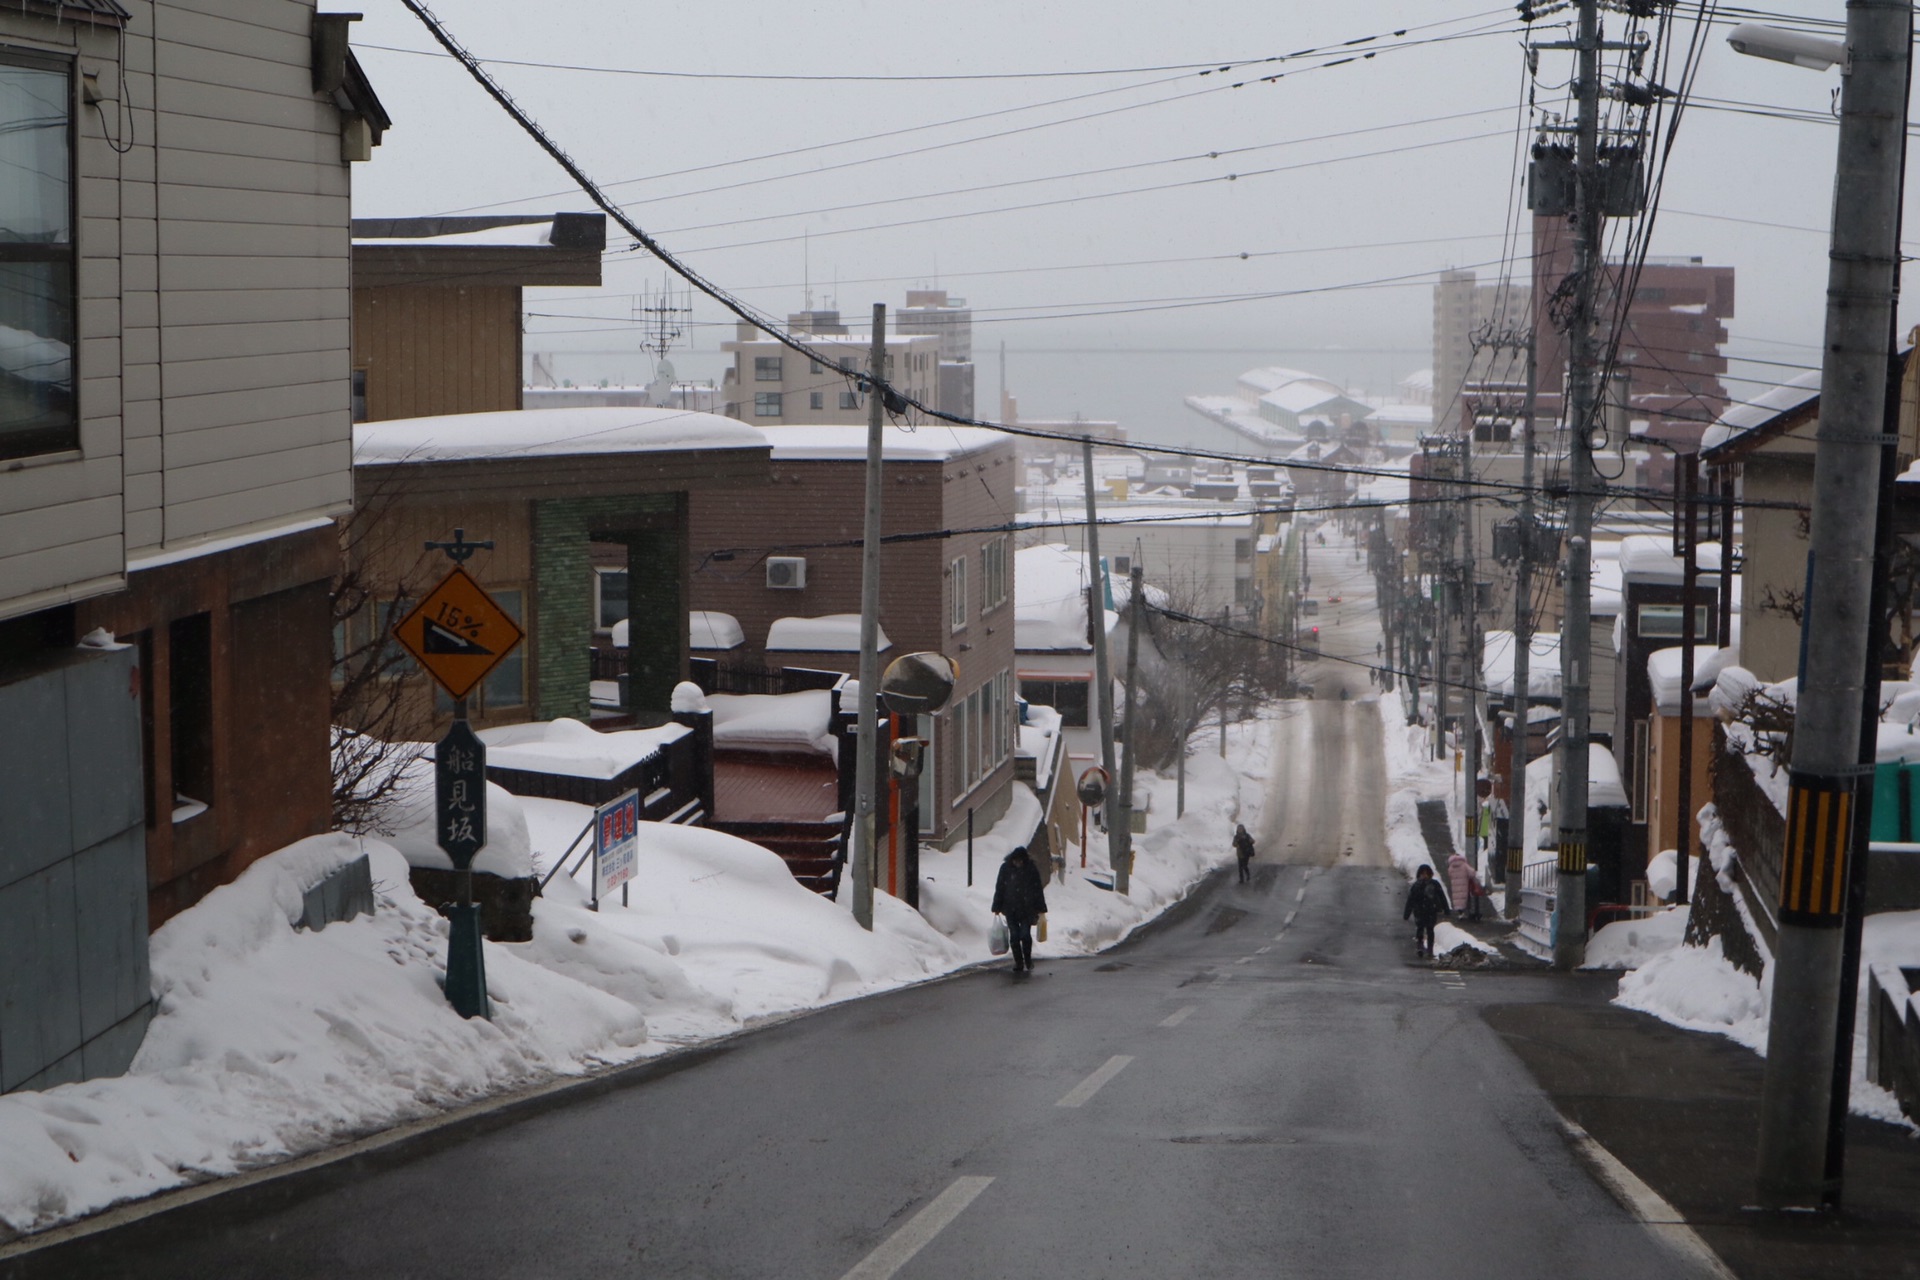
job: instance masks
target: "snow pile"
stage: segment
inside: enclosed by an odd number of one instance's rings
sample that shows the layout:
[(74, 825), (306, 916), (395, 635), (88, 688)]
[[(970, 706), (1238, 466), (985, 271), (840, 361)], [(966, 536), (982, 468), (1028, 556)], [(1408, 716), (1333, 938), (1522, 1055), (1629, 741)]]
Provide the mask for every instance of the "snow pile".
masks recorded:
[[(1654, 901), (1665, 902), (1672, 898), (1677, 887), (1676, 878), (1677, 850), (1666, 848), (1649, 860), (1646, 875), (1648, 897)], [(1689, 855), (1688, 885), (1697, 885), (1700, 875), (1701, 859), (1699, 855)]]
[(528, 457), (767, 448), (768, 438), (754, 428), (715, 414), (665, 408), (631, 407), (565, 407), (466, 413), (358, 423), (354, 427), (354, 461), (356, 465), (408, 465), (447, 461), (510, 461)]
[[(385, 840), (330, 834), (278, 850), (161, 928), (150, 941), (156, 1016), (128, 1075), (0, 1096), (0, 1221), (18, 1231), (36, 1231), (117, 1202), (287, 1159), (494, 1095), (594, 1071), (737, 1030), (755, 1020), (904, 985), (988, 959), (988, 906), (1000, 858), (1038, 824), (1038, 800), (1020, 784), (1009, 814), (975, 840), (975, 885), (966, 886), (967, 847), (923, 851), (924, 918), (885, 893), (875, 895), (873, 932), (861, 930), (845, 909), (798, 885), (776, 854), (718, 831), (643, 823), (629, 907), (615, 895), (590, 912), (584, 877), (557, 876), (536, 903), (533, 942), (484, 945), (493, 1021), (460, 1019), (443, 996), (448, 926), (411, 891), (406, 855)], [(1035, 949), (1040, 958), (1092, 952), (1128, 934), (1227, 861), (1233, 822), (1256, 824), (1270, 757), (1270, 725), (1262, 720), (1234, 728), (1231, 759), (1198, 753), (1188, 766), (1188, 814), (1137, 837), (1132, 896), (1122, 897), (1090, 882), (1107, 874), (1099, 840), (1084, 875), (1072, 857), (1065, 883), (1048, 884), (1050, 938)], [(490, 791), (490, 829), (501, 846), (544, 875), (591, 820), (591, 808), (558, 800), (510, 797)], [(314, 932), (295, 929), (305, 892), (336, 867), (365, 853), (375, 881), (376, 913)], [(413, 850), (432, 832), (411, 817), (394, 820), (395, 838)]]
[(1058, 740), (1062, 731), (1062, 717), (1055, 708), (1039, 704), (1021, 703), (1021, 718), (1018, 728), (1018, 755), (1035, 760), (1035, 787), (1043, 792), (1050, 784), (1056, 760)]
[(1499, 954), (1497, 948), (1481, 941), (1452, 923), (1443, 920), (1436, 923), (1433, 950), (1437, 964), (1450, 964), (1456, 967), (1480, 965)]
[[(1230, 726), (1228, 758), (1196, 748), (1188, 761), (1185, 818), (1173, 819), (1170, 805), (1156, 808), (1147, 832), (1135, 835), (1130, 894), (1123, 896), (1102, 887), (1112, 880), (1105, 835), (1090, 824), (1086, 868), (1081, 868), (1077, 831), (1056, 830), (1055, 847), (1067, 851), (1065, 882), (1051, 880), (1044, 886), (1049, 908), (1047, 941), (1036, 943), (1035, 956), (1041, 958), (1093, 953), (1113, 944), (1184, 896), (1205, 874), (1232, 861), (1230, 840), (1236, 822), (1257, 830), (1260, 804), (1271, 766), (1271, 721), (1264, 718)], [(968, 851), (964, 837), (947, 853), (927, 846), (922, 851), (921, 908), (930, 923), (980, 958), (987, 957), (986, 933), (991, 917), (988, 909), (1001, 860), (1040, 820), (1039, 802), (1028, 787), (1017, 785), (1011, 811), (973, 845), (973, 884), (968, 887)], [(1136, 789), (1171, 795), (1171, 781), (1142, 771)], [(1195, 736), (1210, 746), (1217, 742), (1217, 728)]]
[(808, 690), (789, 694), (708, 695), (707, 702), (713, 717), (715, 747), (766, 752), (801, 752), (822, 754), (832, 759), (838, 748), (831, 733), (832, 693), (827, 690)]
[[(436, 824), (437, 796), (433, 759), (423, 756), (413, 759), (400, 773), (391, 805), (382, 812), (377, 833), (413, 866), (453, 871), (451, 858), (439, 847)], [(472, 870), (510, 878), (532, 875), (531, 845), (521, 799), (492, 782), (486, 783), (487, 844), (473, 859)]]
[[(1686, 1029), (1725, 1035), (1756, 1053), (1765, 1055), (1773, 971), (1772, 958), (1766, 960), (1763, 977), (1757, 981), (1725, 958), (1719, 937), (1713, 937), (1705, 947), (1678, 945), (1652, 956), (1623, 976), (1614, 1002)], [(1919, 911), (1869, 915), (1864, 923), (1861, 966), (1854, 1023), (1853, 1074), (1849, 1108), (1856, 1114), (1920, 1130), (1900, 1112), (1892, 1092), (1866, 1081), (1869, 967), (1911, 965), (1920, 959), (1920, 915)], [(1590, 942), (1588, 967), (1599, 967)], [(1595, 942), (1622, 925), (1613, 925), (1595, 936)], [(1677, 909), (1662, 916), (1683, 914)]]
[[(493, 1021), (460, 1019), (443, 999), (447, 924), (408, 887), (406, 860), (386, 842), (335, 835), (305, 840), (269, 856), (162, 927), (150, 942), (156, 1017), (128, 1075), (0, 1097), (0, 1222), (29, 1231), (126, 1199), (280, 1160), (498, 1093), (664, 1051), (676, 1044), (727, 1033), (760, 1016), (835, 1001), (952, 970), (970, 955), (891, 898), (877, 901), (874, 933), (863, 932), (846, 912), (797, 884), (774, 853), (717, 832), (644, 824), (631, 909), (586, 910), (584, 886), (559, 878), (537, 902), (534, 942), (485, 945)], [(372, 862), (377, 913), (313, 932), (295, 930), (303, 893), (331, 868), (364, 852)], [(543, 863), (558, 855), (592, 811), (563, 801), (526, 801)]]
[[(1687, 913), (1685, 908), (1671, 907), (1645, 917), (1615, 921), (1596, 931), (1588, 941), (1583, 968), (1590, 970), (1629, 970), (1638, 968), (1681, 945), (1685, 932)], [(1670, 850), (1668, 856), (1669, 876), (1673, 855)]]
[(647, 729), (601, 732), (578, 720), (563, 718), (550, 721), (519, 724), (481, 730), (478, 735), (487, 746), (487, 765), (491, 767), (598, 779), (613, 779), (692, 731), (675, 723)]

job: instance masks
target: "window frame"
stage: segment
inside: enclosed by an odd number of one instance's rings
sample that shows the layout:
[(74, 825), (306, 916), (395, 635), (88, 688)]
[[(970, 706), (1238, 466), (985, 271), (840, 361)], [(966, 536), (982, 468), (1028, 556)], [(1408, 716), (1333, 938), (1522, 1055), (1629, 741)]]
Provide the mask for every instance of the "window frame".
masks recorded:
[(754, 396), (754, 414), (755, 418), (772, 417), (779, 417), (783, 415), (783, 393), (777, 392), (756, 392)]
[(982, 575), (982, 600), (980, 610), (982, 616), (1005, 604), (1008, 598), (1009, 535), (1001, 535), (983, 542), (981, 549)]
[(783, 356), (754, 356), (753, 380), (757, 383), (784, 381), (784, 373)]
[(80, 139), (75, 57), (0, 43), (0, 65), (61, 74), (65, 84), (66, 238), (63, 246), (0, 242), (0, 265), (64, 264), (65, 297), (65, 333), (55, 340), (65, 340), (68, 358), (67, 394), (69, 402), (67, 420), (61, 424), (13, 431), (0, 424), (0, 462), (80, 452), (82, 408), (79, 394), (82, 386), (80, 340), (78, 144)]
[(951, 591), (950, 610), (950, 632), (957, 633), (965, 629), (970, 617), (967, 589), (967, 564), (969, 557), (963, 554), (950, 560), (949, 573)]

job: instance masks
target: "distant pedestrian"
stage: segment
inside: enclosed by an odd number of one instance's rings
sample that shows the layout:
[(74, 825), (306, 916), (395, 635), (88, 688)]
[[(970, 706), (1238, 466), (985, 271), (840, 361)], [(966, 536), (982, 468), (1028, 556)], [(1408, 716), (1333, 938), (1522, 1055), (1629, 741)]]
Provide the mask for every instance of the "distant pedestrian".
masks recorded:
[(1037, 868), (1025, 846), (1016, 846), (1004, 860), (998, 875), (990, 910), (1005, 917), (1008, 925), (1015, 973), (1032, 972), (1032, 927), (1047, 911), (1042, 882)]
[(1255, 855), (1255, 847), (1253, 839), (1243, 824), (1237, 824), (1236, 831), (1232, 839), (1232, 843), (1238, 864), (1238, 882), (1244, 884), (1250, 882), (1250, 863)]
[(1410, 885), (1403, 912), (1403, 920), (1412, 919), (1416, 927), (1416, 942), (1418, 954), (1430, 958), (1433, 953), (1435, 929), (1438, 919), (1448, 911), (1446, 897), (1430, 865), (1423, 864), (1418, 868), (1414, 882)]
[(1480, 901), (1485, 892), (1468, 857), (1456, 851), (1448, 860), (1450, 887), (1454, 911), (1474, 921), (1480, 919)]

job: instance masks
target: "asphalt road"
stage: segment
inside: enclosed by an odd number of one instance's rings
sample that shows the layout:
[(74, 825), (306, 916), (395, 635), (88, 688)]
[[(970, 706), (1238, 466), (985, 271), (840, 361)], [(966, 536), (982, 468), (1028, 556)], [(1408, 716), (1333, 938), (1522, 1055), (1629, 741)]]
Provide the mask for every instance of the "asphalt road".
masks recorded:
[[(713, 1048), (309, 1172), (267, 1182), (0, 1264), (8, 1280), (95, 1277), (854, 1277), (1387, 1277), (1664, 1277), (1698, 1274), (1667, 1252), (1576, 1164), (1539, 1089), (1480, 1016), (1478, 1005), (1526, 998), (1527, 978), (1414, 969), (1398, 912), (1404, 884), (1388, 869), (1359, 865), (1366, 813), (1378, 822), (1378, 796), (1286, 807), (1269, 834), (1294, 865), (1263, 856), (1249, 887), (1220, 874), (1154, 929), (1101, 958), (1043, 963), (1030, 980), (985, 970), (754, 1031)], [(1292, 764), (1312, 798), (1368, 785), (1324, 749)], [(1357, 740), (1378, 714), (1364, 704), (1320, 704), (1309, 711), (1331, 740)]]

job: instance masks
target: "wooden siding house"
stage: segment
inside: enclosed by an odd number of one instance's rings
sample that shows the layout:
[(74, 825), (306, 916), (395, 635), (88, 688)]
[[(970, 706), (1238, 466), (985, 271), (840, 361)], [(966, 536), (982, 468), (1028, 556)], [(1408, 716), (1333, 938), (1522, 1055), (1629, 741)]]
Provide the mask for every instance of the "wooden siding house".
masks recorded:
[(353, 372), (356, 421), (372, 421), (523, 408), (522, 292), (530, 286), (599, 287), (606, 236), (603, 213), (560, 213), (556, 215), (355, 219), (353, 225)]
[(339, 562), (332, 518), (350, 508), (349, 279), (350, 162), (366, 158), (389, 122), (346, 45), (347, 15), (319, 15), (309, 0), (15, 0), (0, 16), (0, 390), (0, 762), (0, 1089), (37, 1088), (125, 1068), (149, 1017), (146, 933), (266, 853), (330, 826), (327, 627), (329, 582)]

